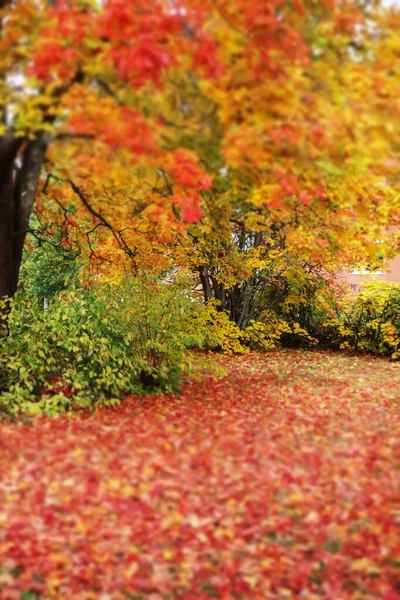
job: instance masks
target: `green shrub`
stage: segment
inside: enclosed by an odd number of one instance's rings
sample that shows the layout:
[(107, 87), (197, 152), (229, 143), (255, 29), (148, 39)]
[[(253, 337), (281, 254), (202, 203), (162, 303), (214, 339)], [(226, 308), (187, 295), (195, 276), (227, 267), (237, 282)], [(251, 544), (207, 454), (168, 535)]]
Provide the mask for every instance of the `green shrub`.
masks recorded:
[[(33, 238), (30, 245), (32, 250), (25, 248), (20, 273), (20, 292), (41, 305), (48, 301), (62, 291), (68, 289), (78, 282), (80, 270), (82, 266), (79, 248), (75, 246), (63, 246), (65, 232), (61, 227), (51, 236), (43, 231), (43, 239), (39, 242)], [(33, 225), (37, 219), (32, 218)]]
[(191, 372), (192, 360), (187, 348), (204, 347), (206, 335), (199, 327), (198, 316), (203, 308), (200, 304), (193, 302), (186, 286), (159, 282), (151, 275), (142, 274), (139, 278), (129, 278), (115, 286), (94, 286), (92, 290), (70, 290), (54, 297), (46, 311), (27, 299), (13, 304), (9, 320), (10, 335), (0, 341), (0, 409), (9, 413), (24, 412), (54, 414), (77, 407), (91, 408), (100, 403), (117, 403), (122, 394), (147, 390), (178, 391), (181, 372)]
[(223, 352), (228, 355), (248, 353), (250, 349), (261, 351), (270, 350), (280, 346), (282, 337), (286, 334), (303, 340), (308, 344), (315, 344), (316, 340), (312, 339), (306, 330), (302, 329), (298, 323), (289, 323), (275, 312), (271, 310), (264, 310), (259, 316), (258, 320), (250, 320), (248, 327), (242, 331), (234, 322), (229, 319), (227, 312), (218, 310), (218, 303), (214, 300), (210, 300), (204, 310), (199, 312), (198, 319), (199, 330), (204, 332), (203, 336), (204, 340), (203, 344), (209, 349)]

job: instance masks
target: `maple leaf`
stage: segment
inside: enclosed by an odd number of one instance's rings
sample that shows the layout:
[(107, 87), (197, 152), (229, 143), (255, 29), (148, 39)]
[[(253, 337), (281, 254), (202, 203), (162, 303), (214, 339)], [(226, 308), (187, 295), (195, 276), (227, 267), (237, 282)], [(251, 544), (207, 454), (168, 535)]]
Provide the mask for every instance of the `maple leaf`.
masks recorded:
[(202, 209), (199, 205), (200, 199), (197, 195), (193, 194), (189, 195), (175, 195), (173, 199), (175, 204), (183, 206), (183, 211), (182, 216), (183, 220), (189, 223), (195, 223), (199, 221), (203, 213)]

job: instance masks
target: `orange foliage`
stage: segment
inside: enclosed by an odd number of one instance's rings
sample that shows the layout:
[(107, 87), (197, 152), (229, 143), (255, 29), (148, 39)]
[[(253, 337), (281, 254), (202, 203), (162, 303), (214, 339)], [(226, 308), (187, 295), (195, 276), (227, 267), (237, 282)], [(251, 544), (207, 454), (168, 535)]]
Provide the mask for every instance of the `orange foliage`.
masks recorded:
[[(85, 217), (96, 226), (99, 213), (117, 231), (136, 231), (131, 254), (138, 252), (137, 244), (149, 249), (183, 231), (183, 223), (197, 223), (215, 212), (215, 202), (233, 206), (237, 188), (246, 204), (246, 222), (257, 230), (281, 227), (295, 245), (302, 235), (301, 255), (311, 260), (348, 262), (366, 255), (373, 261), (375, 239), (390, 238), (392, 252), (396, 238), (392, 227), (399, 215), (398, 166), (399, 126), (397, 65), (399, 15), (375, 3), (323, 2), (272, 0), (249, 3), (244, 0), (175, 0), (172, 4), (161, 0), (108, 0), (100, 6), (93, 0), (58, 1), (50, 8), (44, 0), (19, 0), (5, 5), (0, 51), (0, 68), (5, 80), (16, 71), (27, 76), (28, 92), (1, 84), (2, 105), (11, 107), (13, 133), (29, 141), (45, 130), (54, 142), (48, 154), (48, 168), (67, 183), (70, 178), (91, 197), (93, 212)], [(222, 168), (235, 192), (221, 199), (220, 188), (215, 183)], [(100, 182), (106, 197), (118, 197), (118, 204), (97, 199)], [(83, 214), (80, 200), (63, 191)], [(133, 174), (130, 194), (126, 184), (127, 171)], [(157, 235), (145, 238), (157, 224)], [(47, 203), (42, 200), (40, 209), (47, 211)], [(61, 184), (51, 190), (58, 195)]]

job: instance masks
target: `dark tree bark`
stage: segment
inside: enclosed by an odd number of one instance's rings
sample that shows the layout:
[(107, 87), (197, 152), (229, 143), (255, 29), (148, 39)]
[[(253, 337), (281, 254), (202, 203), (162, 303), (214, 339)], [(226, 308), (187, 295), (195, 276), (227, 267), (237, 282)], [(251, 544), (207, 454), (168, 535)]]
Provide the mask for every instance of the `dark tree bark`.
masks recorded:
[(11, 136), (7, 136), (0, 140), (0, 298), (13, 295), (15, 286), (15, 277), (13, 253), (15, 213), (14, 200), (14, 170), (15, 162), (20, 146), (20, 142)]
[(212, 297), (212, 291), (209, 278), (208, 271), (207, 267), (200, 267), (199, 270), (200, 279), (203, 291), (204, 299), (205, 303), (207, 303)]
[[(218, 310), (229, 312), (229, 317), (241, 330), (245, 330), (248, 326), (251, 319), (256, 319), (263, 308), (262, 304), (262, 300), (260, 296), (265, 286), (265, 280), (263, 276), (255, 273), (246, 280), (241, 281), (229, 287), (219, 282), (216, 273), (216, 267), (204, 265), (199, 270), (200, 280), (206, 304), (212, 297), (219, 301)], [(256, 248), (263, 244), (263, 240), (264, 236), (263, 232), (252, 233), (247, 231), (241, 226), (237, 239), (238, 248), (243, 252), (249, 247)]]
[[(11, 297), (15, 294), (17, 287), (24, 243), (28, 228), (29, 221), (44, 160), (48, 142), (45, 134), (38, 134), (37, 138), (28, 142), (10, 135), (0, 138), (0, 298)], [(17, 168), (17, 158), (20, 164)]]
[[(24, 243), (33, 206), (40, 175), (49, 141), (49, 135), (39, 130), (34, 139), (29, 140), (17, 137), (10, 128), (9, 133), (0, 138), (0, 300), (5, 297), (12, 297), (16, 292)], [(83, 73), (79, 70), (71, 80), (62, 85), (54, 91), (54, 99), (60, 99), (69, 89), (72, 84), (83, 81)], [(43, 122), (48, 124), (54, 122), (54, 114), (48, 114), (46, 104), (42, 107), (43, 115)], [(0, 105), (0, 118), (4, 125), (8, 123), (7, 115), (9, 107)], [(0, 0), (0, 10), (11, 4), (11, 0)], [(48, 0), (47, 5), (51, 6), (55, 5), (55, 0)], [(3, 23), (0, 17), (0, 38), (1, 36)], [(5, 80), (5, 74), (1, 73), (0, 79)]]

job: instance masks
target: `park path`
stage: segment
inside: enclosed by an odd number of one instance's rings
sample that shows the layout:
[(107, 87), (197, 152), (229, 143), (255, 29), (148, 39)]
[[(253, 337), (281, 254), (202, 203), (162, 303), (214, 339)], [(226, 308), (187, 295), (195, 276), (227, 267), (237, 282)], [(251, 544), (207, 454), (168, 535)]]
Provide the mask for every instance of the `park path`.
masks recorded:
[(31, 424), (0, 424), (0, 600), (158, 600), (259, 599), (400, 600), (400, 366), (387, 360), (341, 355), (328, 352), (287, 351), (222, 359), (228, 375), (215, 381), (211, 376), (184, 384), (181, 396), (131, 397), (121, 406), (81, 418), (35, 419)]

